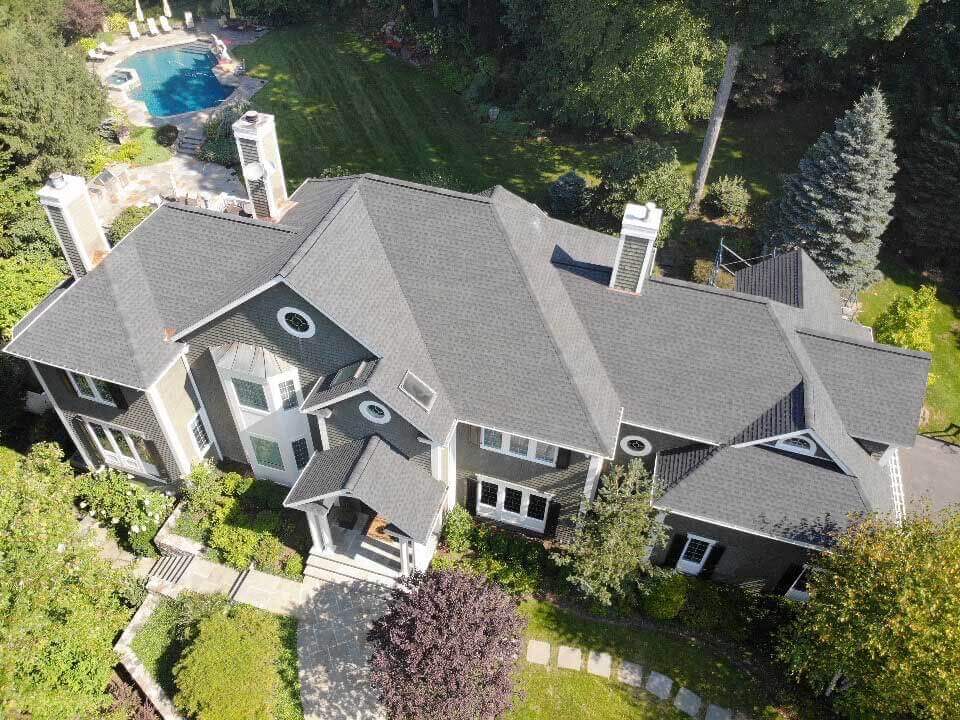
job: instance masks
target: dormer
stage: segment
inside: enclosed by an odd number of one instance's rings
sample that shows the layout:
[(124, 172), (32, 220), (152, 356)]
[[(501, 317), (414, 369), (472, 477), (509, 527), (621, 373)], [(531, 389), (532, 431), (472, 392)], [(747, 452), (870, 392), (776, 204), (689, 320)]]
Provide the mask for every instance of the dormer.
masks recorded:
[(88, 273), (109, 253), (110, 249), (94, 209), (84, 178), (56, 172), (50, 175), (46, 184), (38, 191), (38, 195), (73, 275), (77, 279)]
[(617, 290), (639, 294), (646, 279), (652, 271), (656, 250), (656, 240), (664, 213), (652, 201), (643, 205), (628, 203), (624, 213), (616, 258), (610, 281), (610, 287)]

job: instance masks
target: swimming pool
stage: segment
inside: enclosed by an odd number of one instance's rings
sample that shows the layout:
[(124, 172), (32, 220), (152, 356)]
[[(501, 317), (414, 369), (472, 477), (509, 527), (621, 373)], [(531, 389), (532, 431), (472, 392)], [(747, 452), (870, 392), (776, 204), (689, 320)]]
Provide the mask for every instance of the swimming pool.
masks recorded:
[(133, 69), (139, 77), (140, 86), (129, 93), (131, 98), (143, 101), (152, 116), (168, 116), (202, 109), (214, 106), (231, 94), (232, 88), (222, 85), (212, 71), (217, 59), (207, 50), (193, 46), (185, 48), (172, 47), (136, 53), (123, 63), (124, 67)]

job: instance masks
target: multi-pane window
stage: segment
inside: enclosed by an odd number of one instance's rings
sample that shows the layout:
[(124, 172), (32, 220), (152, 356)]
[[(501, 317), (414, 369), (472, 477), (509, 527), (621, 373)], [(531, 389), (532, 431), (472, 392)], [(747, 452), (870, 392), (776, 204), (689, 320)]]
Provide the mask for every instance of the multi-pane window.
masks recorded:
[(268, 406), (266, 396), (262, 385), (249, 381), (233, 377), (232, 382), (240, 405), (246, 407), (264, 411), (268, 410)]
[(205, 452), (210, 447), (210, 439), (202, 419), (199, 414), (194, 417), (190, 423), (189, 428), (197, 449), (201, 453)]
[(537, 520), (544, 520), (546, 514), (547, 500), (545, 497), (539, 495), (531, 494), (528, 502), (527, 515), (530, 518)]
[(484, 481), (481, 484), (480, 502), (485, 505), (492, 507), (496, 507), (498, 498), (499, 486), (496, 484)]
[(522, 527), (542, 533), (545, 529), (549, 496), (543, 495), (529, 488), (480, 475), (479, 480), (479, 495), (477, 505), (477, 515)]
[(706, 538), (690, 535), (687, 539), (676, 565), (676, 569), (683, 573), (691, 575), (697, 575), (702, 571), (705, 564), (716, 541)]
[(292, 448), (295, 461), (298, 470), (305, 467), (309, 458), (309, 453), (306, 438), (301, 438), (296, 440), (292, 444)]
[(257, 462), (261, 465), (283, 471), (284, 467), (280, 448), (277, 442), (271, 440), (250, 435), (250, 440)]
[(683, 553), (682, 559), (689, 562), (700, 563), (703, 559), (709, 549), (710, 544), (702, 540), (690, 538)]
[(113, 448), (107, 436), (105, 429), (101, 425), (94, 423), (88, 423), (96, 438), (101, 448)]
[(279, 383), (278, 388), (283, 410), (298, 408), (298, 399), (295, 384), (293, 380), (286, 380)]
[(109, 428), (109, 431), (115, 441), (117, 449), (121, 454), (128, 458), (132, 459), (135, 457), (131, 448), (123, 432), (113, 428)]
[(519, 490), (514, 488), (506, 487), (504, 490), (504, 499), (503, 506), (504, 510), (515, 514), (519, 514), (522, 506), (523, 493)]
[(79, 396), (91, 400), (104, 404), (116, 406), (109, 384), (101, 380), (85, 375), (79, 373), (69, 372), (69, 376)]
[(481, 446), (485, 449), (529, 460), (535, 462), (552, 466), (556, 465), (558, 453), (558, 447), (551, 444), (535, 441), (522, 436), (505, 433), (487, 428), (483, 428), (481, 432)]

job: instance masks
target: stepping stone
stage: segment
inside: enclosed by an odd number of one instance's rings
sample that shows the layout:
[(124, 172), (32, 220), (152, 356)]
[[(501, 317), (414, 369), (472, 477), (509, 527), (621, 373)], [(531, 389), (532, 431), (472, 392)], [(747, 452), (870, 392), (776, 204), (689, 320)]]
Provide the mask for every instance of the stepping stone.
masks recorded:
[(610, 653), (599, 653), (594, 651), (590, 651), (588, 656), (587, 665), (587, 669), (588, 673), (609, 678), (611, 673), (612, 663), (612, 659)]
[(679, 710), (689, 716), (694, 718), (698, 717), (701, 706), (701, 700), (698, 695), (685, 687), (681, 687), (678, 692), (673, 705)]
[(731, 720), (732, 714), (730, 710), (713, 704), (710, 704), (707, 708), (705, 716), (705, 720)]
[(545, 666), (549, 664), (551, 647), (549, 642), (531, 639), (528, 644), (527, 653), (527, 662)]
[(575, 670), (579, 671), (582, 667), (582, 654), (580, 649), (560, 645), (558, 651), (558, 656), (557, 663), (559, 668)]
[(661, 700), (665, 700), (669, 699), (672, 693), (673, 681), (670, 677), (654, 671), (655, 672), (651, 672), (646, 684), (646, 689)]
[(627, 661), (623, 661), (618, 672), (618, 678), (620, 682), (630, 686), (639, 688), (643, 686), (643, 670), (641, 666)]

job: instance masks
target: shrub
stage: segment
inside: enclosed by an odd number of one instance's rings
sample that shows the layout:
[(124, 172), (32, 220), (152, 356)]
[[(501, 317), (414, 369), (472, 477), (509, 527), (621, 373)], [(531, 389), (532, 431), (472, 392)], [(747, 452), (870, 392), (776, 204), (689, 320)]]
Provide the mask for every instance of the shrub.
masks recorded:
[(125, 209), (117, 216), (111, 224), (107, 234), (107, 238), (112, 247), (116, 245), (145, 218), (152, 213), (154, 208), (150, 206), (139, 207), (133, 206)]
[(83, 37), (77, 40), (77, 47), (85, 53), (96, 48), (99, 44), (95, 37)]
[(722, 269), (719, 270), (714, 278), (714, 271), (716, 267), (714, 259), (699, 258), (694, 261), (693, 268), (691, 272), (691, 279), (695, 282), (702, 284), (711, 284), (711, 278), (715, 287), (727, 289), (735, 289), (735, 277), (729, 272)]
[(549, 188), (551, 210), (554, 215), (564, 218), (575, 218), (586, 205), (586, 179), (575, 171), (569, 171), (556, 180)]
[(176, 142), (179, 132), (177, 126), (172, 124), (166, 124), (156, 129), (154, 132), (156, 142), (163, 147), (170, 147)]
[(281, 680), (277, 666), (281, 643), (279, 620), (248, 606), (236, 605), (229, 614), (218, 613), (210, 615), (199, 622), (196, 637), (173, 670), (177, 691), (174, 698), (176, 705), (196, 720), (260, 720), (274, 717)]
[(257, 568), (265, 572), (277, 574), (281, 568), (281, 560), (284, 550), (282, 543), (274, 535), (265, 535), (260, 537), (252, 556), (252, 560)]
[(723, 175), (708, 187), (705, 200), (708, 210), (716, 216), (724, 217), (734, 221), (739, 221), (746, 217), (750, 201), (750, 196), (743, 178), (739, 176), (731, 176)]
[(285, 560), (283, 566), (283, 574), (290, 578), (298, 578), (303, 575), (304, 569), (304, 564), (303, 559), (298, 553), (291, 553)]
[(209, 539), (210, 546), (220, 552), (225, 563), (237, 569), (243, 569), (249, 566), (252, 560), (261, 539), (257, 532), (251, 529), (221, 524), (213, 528)]
[(101, 31), (105, 15), (105, 10), (102, 4), (96, 0), (66, 0), (63, 11), (63, 25), (65, 33), (68, 39), (84, 36), (91, 36)]
[(457, 505), (447, 516), (444, 521), (441, 537), (444, 544), (449, 550), (459, 553), (464, 553), (470, 550), (475, 527), (474, 520), (470, 514), (464, 507)]
[(469, 566), (474, 570), (501, 584), (508, 590), (516, 595), (525, 596), (533, 594), (544, 589), (548, 579), (545, 571), (552, 566), (547, 552), (541, 543), (515, 534), (486, 526), (478, 526), (474, 534), (473, 552), (469, 560)]
[(112, 154), (112, 159), (118, 162), (132, 162), (144, 152), (143, 144), (137, 140), (128, 140), (120, 145)]
[(122, 13), (115, 12), (109, 15), (107, 19), (107, 30), (113, 33), (126, 33), (128, 30), (128, 17)]
[(81, 509), (114, 531), (119, 541), (138, 555), (155, 555), (151, 540), (171, 511), (173, 500), (160, 492), (149, 490), (137, 483), (131, 481), (132, 476), (112, 469), (106, 469), (101, 472), (82, 475), (78, 480), (78, 503)]
[(678, 573), (657, 575), (644, 579), (639, 585), (637, 595), (637, 605), (640, 612), (656, 620), (671, 620), (677, 617), (686, 603), (690, 587), (690, 583), (687, 577)]
[(374, 622), (368, 637), (374, 648), (370, 659), (371, 681), (380, 691), (380, 697), (389, 717), (411, 720), (443, 720), (457, 718), (492, 720), (501, 716), (509, 708), (516, 696), (515, 681), (516, 658), (520, 655), (524, 621), (519, 615), (516, 601), (486, 578), (458, 571), (427, 571), (401, 580), (389, 599), (387, 613)]

